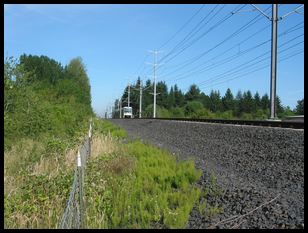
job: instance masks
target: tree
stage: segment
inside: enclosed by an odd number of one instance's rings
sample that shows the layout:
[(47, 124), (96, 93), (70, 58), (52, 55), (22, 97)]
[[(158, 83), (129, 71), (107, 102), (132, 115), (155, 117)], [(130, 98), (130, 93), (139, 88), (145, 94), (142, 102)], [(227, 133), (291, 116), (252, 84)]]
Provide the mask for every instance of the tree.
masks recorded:
[(44, 140), (52, 137), (72, 139), (84, 129), (85, 123), (93, 112), (91, 106), (91, 99), (89, 82), (85, 67), (80, 58), (72, 59), (68, 65), (63, 69), (61, 64), (52, 59), (45, 56), (34, 56), (25, 54), (20, 57), (19, 62), (13, 65), (9, 63), (5, 62), (4, 81), (4, 91), (5, 95), (4, 108), (6, 147), (12, 142), (27, 137), (39, 140)]
[(168, 95), (168, 108), (170, 109), (174, 107), (175, 107), (175, 94), (172, 86), (170, 89), (170, 91)]
[(60, 78), (62, 76), (63, 68), (60, 63), (57, 62), (53, 59), (48, 58), (50, 57), (44, 56), (34, 56), (24, 54), (20, 56), (20, 64), (22, 64), (25, 69), (25, 71), (33, 71), (35, 74), (32, 80), (28, 80), (31, 81), (36, 81), (41, 80), (39, 81), (45, 80), (54, 85)]
[(284, 111), (284, 108), (281, 103), (280, 97), (277, 95), (276, 98), (276, 111), (277, 117), (279, 115), (283, 115)]
[(185, 101), (187, 102), (197, 100), (199, 100), (200, 96), (200, 89), (196, 86), (198, 85), (192, 84), (194, 85), (191, 85), (188, 91), (185, 95)]
[(222, 101), (223, 111), (234, 110), (234, 104), (235, 106), (234, 99), (233, 95), (230, 89), (228, 88), (226, 92), (224, 98), (223, 96)]
[(242, 113), (243, 111), (243, 107), (241, 106), (243, 106), (242, 102), (243, 100), (243, 96), (241, 91), (240, 89), (237, 93), (235, 100), (235, 114), (238, 118)]
[(79, 103), (84, 103), (86, 107), (87, 105), (87, 110), (89, 113), (92, 112), (91, 103), (91, 99), (90, 86), (85, 65), (82, 60), (80, 56), (76, 58), (72, 59), (69, 63), (65, 68), (66, 78), (70, 79), (77, 84), (76, 91), (76, 97)]
[(269, 96), (266, 94), (264, 94), (261, 99), (261, 105), (262, 109), (266, 110), (269, 109), (270, 105), (270, 103)]
[(210, 97), (210, 110), (215, 113), (216, 112), (220, 111), (222, 110), (222, 106), (221, 99), (219, 91), (214, 91), (212, 90), (209, 97)]
[(145, 84), (143, 92), (143, 98), (142, 103), (143, 101), (142, 106), (143, 104), (142, 108), (144, 112), (146, 108), (151, 104), (153, 104), (153, 95), (149, 94), (152, 93), (153, 93), (153, 83), (152, 85), (151, 80), (148, 79)]
[(159, 93), (156, 97), (156, 101), (157, 105), (161, 106), (162, 107), (167, 108), (168, 106), (168, 89), (166, 84), (164, 83), (166, 82), (161, 81), (159, 82), (158, 82), (156, 87), (157, 93)]
[(175, 102), (175, 106), (178, 107), (183, 107), (185, 102), (184, 96), (181, 90), (179, 89), (178, 88), (176, 84), (175, 83), (174, 88)]
[(248, 89), (248, 91), (243, 93), (243, 95), (242, 108), (243, 112), (247, 113), (251, 113), (253, 112), (254, 104), (251, 92)]
[(295, 109), (294, 110), (296, 114), (300, 115), (304, 115), (304, 97), (302, 100), (298, 100), (297, 103), (297, 105)]
[(201, 102), (197, 101), (192, 101), (188, 102), (185, 106), (184, 111), (186, 116), (191, 117), (195, 116), (198, 112), (199, 111), (202, 109), (203, 109), (203, 104)]
[(206, 109), (210, 109), (210, 97), (203, 92), (201, 92), (200, 97), (200, 99), (203, 104), (203, 105)]
[(258, 92), (256, 92), (253, 99), (254, 103), (253, 112), (257, 112), (257, 110), (261, 108), (261, 101), (260, 96)]

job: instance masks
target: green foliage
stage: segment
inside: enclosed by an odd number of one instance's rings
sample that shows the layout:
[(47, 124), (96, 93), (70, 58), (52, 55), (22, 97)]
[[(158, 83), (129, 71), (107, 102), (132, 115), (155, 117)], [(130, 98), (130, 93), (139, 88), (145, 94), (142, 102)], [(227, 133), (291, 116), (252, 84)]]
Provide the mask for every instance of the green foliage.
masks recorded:
[(241, 119), (246, 120), (253, 120), (253, 117), (251, 113), (247, 113), (245, 112), (241, 114)]
[(173, 108), (169, 111), (171, 111), (171, 116), (173, 117), (184, 118), (185, 116), (185, 114), (182, 108), (178, 107), (174, 107), (176, 108)]
[(169, 112), (166, 108), (162, 107), (161, 108), (158, 104), (157, 106), (156, 109), (157, 113), (156, 111), (156, 116), (162, 118), (166, 118), (170, 117), (171, 114)]
[(81, 136), (84, 137), (88, 126), (88, 121), (92, 113), (89, 83), (85, 68), (80, 59), (73, 59), (68, 66), (63, 69), (60, 63), (45, 56), (22, 55), (18, 61), (11, 58), (6, 59), (4, 65), (4, 105), (5, 189), (10, 191), (5, 193), (5, 228), (56, 228), (66, 202), (72, 182), (73, 171), (67, 165), (64, 154), (67, 149), (72, 149), (75, 145), (79, 145)]
[(281, 112), (277, 113), (277, 116), (282, 119), (283, 119), (289, 116), (293, 116), (296, 115), (295, 112), (292, 111), (288, 105), (287, 107), (283, 108), (283, 110)]
[(261, 109), (257, 109), (256, 113), (254, 115), (254, 119), (259, 120), (264, 120), (268, 118), (268, 109), (266, 110)]
[(74, 139), (78, 136), (79, 132), (84, 131), (85, 123), (92, 113), (90, 93), (90, 88), (84, 65), (80, 58), (73, 59), (65, 69), (57, 62), (45, 56), (21, 55), (19, 64), (11, 58), (6, 59), (4, 72), (5, 80), (5, 109), (4, 114), (5, 148), (10, 148), (13, 142), (21, 138), (29, 137), (35, 139), (40, 139), (43, 135), (47, 137), (57, 137), (63, 139), (68, 137)]
[(191, 101), (186, 104), (184, 109), (186, 117), (187, 116), (196, 116), (200, 114), (200, 112), (199, 111), (203, 109), (203, 104), (201, 102), (197, 101)]
[[(267, 94), (264, 94), (261, 98), (257, 91), (253, 96), (250, 90), (242, 92), (240, 89), (234, 97), (229, 87), (226, 91), (225, 95), (221, 98), (219, 91), (211, 90), (210, 94), (208, 95), (200, 91), (199, 87), (195, 84), (191, 85), (187, 92), (183, 94), (176, 84), (170, 88), (168, 93), (168, 88), (165, 82), (157, 82), (157, 92), (160, 93), (157, 97), (157, 117), (177, 117), (200, 118), (212, 118), (235, 119), (242, 119), (261, 120), (268, 119), (269, 115), (270, 100)], [(153, 117), (153, 95), (149, 94), (153, 92), (153, 85), (150, 80), (147, 80), (143, 93), (143, 112), (142, 117)], [(298, 107), (293, 111), (282, 105), (282, 104), (278, 95), (276, 98), (276, 113), (279, 118), (283, 118), (297, 112), (297, 114), (303, 114), (303, 100), (298, 103)], [(134, 115), (137, 116), (139, 112), (139, 87), (140, 79), (139, 76), (136, 85), (132, 85), (131, 94), (131, 105), (133, 108)], [(127, 97), (127, 87), (122, 97), (124, 101)], [(193, 104), (190, 103), (199, 102), (204, 106)], [(117, 108), (118, 100), (115, 100), (115, 110)], [(117, 117), (118, 113), (114, 113), (113, 116)]]
[(18, 193), (11, 195), (5, 195), (4, 200), (4, 223), (7, 228), (57, 228), (58, 221), (63, 212), (63, 208), (66, 204), (66, 200), (69, 194), (71, 183), (72, 185), (72, 172), (65, 171), (54, 177), (49, 177), (49, 175), (30, 175), (26, 173), (23, 174), (23, 181), (21, 184), (20, 190)]
[(177, 162), (175, 158), (167, 152), (156, 148), (152, 146), (143, 144), (139, 140), (125, 144), (119, 144), (118, 152), (115, 154), (103, 155), (92, 161), (88, 165), (88, 171), (86, 185), (86, 194), (88, 198), (87, 212), (89, 216), (87, 222), (88, 227), (93, 228), (183, 228), (187, 225), (188, 218), (194, 204), (198, 199), (200, 195), (200, 190), (194, 187), (194, 183), (200, 178), (202, 172), (195, 169), (193, 160)]
[(227, 110), (229, 111), (225, 111), (219, 114), (218, 117), (218, 118), (225, 119), (234, 119), (234, 115), (232, 110)]
[(297, 101), (297, 105), (294, 111), (296, 114), (300, 115), (304, 115), (304, 98), (301, 100)]
[(200, 89), (196, 86), (198, 85), (192, 84), (194, 85), (191, 85), (188, 91), (185, 95), (185, 101), (187, 102), (197, 100), (200, 98)]
[(57, 80), (61, 78), (63, 69), (60, 63), (56, 62), (55, 60), (51, 59), (46, 56), (34, 56), (30, 55), (28, 56), (24, 54), (20, 56), (20, 64), (24, 67), (26, 71), (30, 72), (34, 72), (33, 79), (32, 77), (29, 81), (31, 82), (47, 80), (50, 84), (55, 84)]
[(222, 103), (224, 111), (234, 110), (234, 104), (235, 104), (233, 95), (230, 89), (228, 88), (226, 92), (224, 97), (222, 99)]
[(115, 125), (108, 121), (104, 121), (95, 119), (94, 121), (95, 127), (96, 132), (99, 134), (108, 134), (110, 133), (113, 137), (120, 138), (120, 139), (123, 138), (127, 137), (127, 135), (126, 131), (121, 128), (120, 127)]

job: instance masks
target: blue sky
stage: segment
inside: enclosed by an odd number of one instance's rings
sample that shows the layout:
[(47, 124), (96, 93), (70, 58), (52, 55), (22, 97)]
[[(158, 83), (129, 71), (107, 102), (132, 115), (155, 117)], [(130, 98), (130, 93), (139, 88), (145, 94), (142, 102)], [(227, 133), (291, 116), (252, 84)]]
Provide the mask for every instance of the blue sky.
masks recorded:
[[(199, 4), (146, 4), (142, 5), (106, 4), (73, 5), (67, 4), (5, 4), (4, 9), (4, 56), (13, 56), (17, 58), (23, 53), (35, 55), (45, 55), (58, 61), (64, 66), (73, 58), (80, 56), (85, 64), (91, 85), (92, 105), (96, 113), (103, 115), (106, 110), (122, 93), (128, 82), (134, 83), (139, 75), (142, 80), (153, 79), (153, 68), (147, 64), (153, 62), (153, 55), (147, 51), (156, 49), (163, 51), (158, 56), (158, 61), (162, 60), (157, 72), (157, 81), (165, 80), (168, 88), (176, 83), (182, 91), (186, 92), (189, 86), (194, 83), (198, 85), (202, 91), (209, 95), (210, 89), (219, 90), (223, 96), (228, 86), (235, 95), (238, 90), (251, 90), (253, 94), (257, 91), (262, 95), (269, 92), (270, 86), (270, 53), (264, 54), (270, 51), (271, 27), (271, 22), (257, 11), (248, 11), (254, 9), (252, 5), (222, 4), (207, 4), (203, 6)], [(294, 13), (289, 15), (278, 23), (278, 46), (277, 93), (280, 97), (283, 105), (294, 108), (298, 100), (303, 98), (304, 94), (304, 42), (304, 15), (300, 13)], [(279, 17), (284, 15), (300, 6), (299, 4), (279, 4)], [(180, 47), (164, 59), (176, 45), (188, 35), (192, 35), (182, 45), (187, 48), (182, 51)], [(271, 16), (270, 4), (259, 4), (258, 7)], [(235, 32), (249, 22), (256, 22), (239, 33), (230, 37)], [(224, 21), (219, 21), (231, 15), (232, 10), (242, 10)], [(298, 12), (304, 12), (304, 8), (300, 8)], [(178, 31), (185, 23), (185, 27)]]

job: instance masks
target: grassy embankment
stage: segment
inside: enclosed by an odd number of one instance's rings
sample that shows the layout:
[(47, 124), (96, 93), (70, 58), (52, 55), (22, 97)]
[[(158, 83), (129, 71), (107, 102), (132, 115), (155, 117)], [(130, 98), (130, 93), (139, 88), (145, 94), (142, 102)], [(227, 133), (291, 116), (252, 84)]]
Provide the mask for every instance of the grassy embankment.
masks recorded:
[[(209, 213), (217, 213), (217, 208), (206, 204), (207, 190), (202, 191), (193, 184), (200, 178), (201, 172), (195, 169), (193, 160), (177, 162), (175, 158), (167, 152), (137, 141), (122, 144), (118, 141), (126, 137), (126, 132), (107, 121), (94, 120), (94, 135), (92, 145), (92, 156), (87, 165), (85, 189), (86, 193), (86, 228), (185, 228), (189, 215), (194, 205), (197, 205), (198, 210), (207, 217)], [(62, 151), (54, 152), (55, 148), (65, 145), (59, 142), (57, 146), (46, 145), (42, 142), (28, 139), (24, 139), (10, 150), (5, 152), (5, 228), (56, 228), (64, 210), (71, 187), (73, 174), (76, 163), (76, 155), (77, 143), (73, 148)]]
[(195, 182), (201, 177), (201, 172), (195, 168), (193, 160), (183, 161), (178, 162), (170, 153), (146, 144), (136, 141), (121, 144), (118, 140), (126, 137), (126, 132), (118, 127), (113, 126), (110, 122), (100, 120), (95, 122), (94, 133), (92, 158), (87, 167), (86, 191), (87, 207), (87, 228), (185, 228), (191, 211), (195, 204), (202, 215), (207, 216), (214, 214), (221, 210), (216, 207), (207, 205), (205, 197), (209, 191), (206, 189), (202, 191), (196, 187)]

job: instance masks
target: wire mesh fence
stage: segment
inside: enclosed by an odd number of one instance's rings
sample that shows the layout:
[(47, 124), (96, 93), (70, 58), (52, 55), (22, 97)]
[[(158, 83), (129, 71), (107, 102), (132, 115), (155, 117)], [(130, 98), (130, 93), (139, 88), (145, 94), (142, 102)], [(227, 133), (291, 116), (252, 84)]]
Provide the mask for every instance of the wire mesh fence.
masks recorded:
[(90, 123), (88, 136), (86, 136), (83, 142), (78, 151), (77, 156), (77, 165), (75, 169), (72, 187), (70, 193), (63, 215), (59, 223), (58, 228), (61, 229), (76, 229), (85, 228), (85, 204), (84, 189), (84, 185), (86, 165), (87, 160), (91, 155), (91, 149), (92, 127), (92, 120)]

